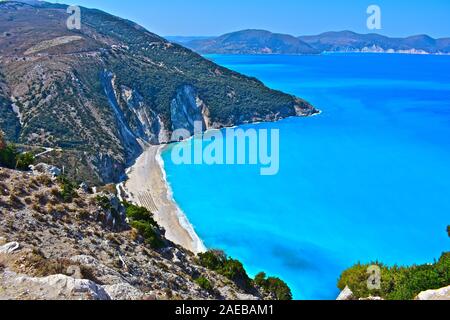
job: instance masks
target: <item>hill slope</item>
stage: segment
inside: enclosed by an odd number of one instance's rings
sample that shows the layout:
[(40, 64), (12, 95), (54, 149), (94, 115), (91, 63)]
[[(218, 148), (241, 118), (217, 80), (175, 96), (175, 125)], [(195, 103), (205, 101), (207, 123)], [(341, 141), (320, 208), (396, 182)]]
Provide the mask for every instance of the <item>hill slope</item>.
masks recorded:
[(97, 10), (82, 8), (82, 30), (67, 30), (67, 6), (44, 3), (33, 5), (9, 1), (0, 3), (0, 128), (6, 133), (7, 139), (23, 144), (63, 148), (63, 153), (52, 160), (56, 165), (74, 169), (68, 174), (77, 175), (81, 180), (97, 183), (115, 182), (121, 177), (127, 164), (135, 159), (141, 152), (141, 142), (155, 144), (170, 142), (171, 131), (181, 128), (193, 131), (193, 120), (202, 120), (207, 128), (217, 128), (255, 121), (269, 121), (297, 115), (309, 115), (317, 111), (304, 100), (267, 88), (257, 79), (244, 76), (219, 66), (181, 46), (171, 43), (134, 23)]
[(290, 35), (272, 33), (268, 31), (260, 30), (245, 30), (223, 35), (218, 38), (194, 40), (183, 44), (201, 54), (208, 54), (212, 53), (217, 54), (316, 54), (320, 52), (304, 42)]
[[(0, 299), (37, 300), (71, 299), (75, 300), (96, 299), (104, 300), (179, 299), (185, 300), (226, 299), (275, 299), (272, 293), (253, 284), (245, 287), (241, 286), (237, 275), (232, 280), (203, 266), (198, 257), (165, 239), (163, 229), (156, 225), (152, 227), (160, 242), (157, 248), (134, 222), (137, 218), (138, 207), (133, 207), (134, 216), (129, 208), (125, 208), (114, 195), (107, 193), (93, 194), (86, 190), (73, 190), (71, 200), (60, 197), (66, 188), (60, 180), (37, 172), (27, 173), (0, 168)], [(132, 221), (125, 220), (125, 216)]]
[[(228, 34), (215, 38), (200, 39), (189, 41), (184, 39), (182, 44), (201, 54), (316, 54), (324, 52), (376, 52), (409, 53), (428, 53), (433, 54), (446, 53), (450, 53), (450, 38), (434, 39), (426, 35), (419, 35), (406, 38), (392, 38), (376, 34), (359, 34), (350, 31), (332, 32), (327, 32), (319, 35), (294, 37), (289, 35), (274, 34), (268, 31), (256, 30), (246, 30)], [(176, 42), (178, 37), (170, 37)]]

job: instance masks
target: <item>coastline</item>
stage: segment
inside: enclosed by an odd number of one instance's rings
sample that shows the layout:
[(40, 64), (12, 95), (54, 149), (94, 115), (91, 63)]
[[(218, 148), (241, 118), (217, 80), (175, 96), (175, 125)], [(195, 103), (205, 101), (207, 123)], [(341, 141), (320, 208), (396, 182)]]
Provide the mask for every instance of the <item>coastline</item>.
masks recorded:
[[(206, 252), (207, 249), (200, 238), (195, 231), (188, 218), (175, 201), (171, 187), (167, 179), (167, 175), (164, 167), (164, 163), (161, 154), (169, 145), (150, 145), (141, 143), (143, 150), (142, 154), (138, 157), (133, 165), (126, 170), (126, 175), (127, 179), (123, 182), (117, 185), (119, 197), (122, 202), (119, 189), (123, 189), (129, 201), (134, 203), (147, 209), (154, 214), (154, 217), (158, 224), (166, 230), (166, 238), (171, 241), (196, 254)], [(243, 125), (254, 125), (265, 122), (261, 121), (215, 129), (209, 129), (202, 133), (204, 134), (211, 131), (220, 131), (226, 129), (238, 128)], [(305, 117), (320, 116), (323, 112), (316, 108), (317, 112)], [(274, 123), (291, 118), (297, 118), (300, 116), (294, 116), (272, 121)], [(195, 139), (195, 136), (191, 136), (187, 140)]]
[(137, 158), (135, 163), (127, 171), (128, 179), (123, 183), (123, 187), (127, 195), (131, 201), (151, 211), (159, 225), (166, 230), (166, 238), (171, 241), (196, 254), (206, 251), (205, 246), (194, 230), (188, 219), (176, 203), (173, 197), (173, 193), (167, 180), (161, 153), (168, 146), (162, 145), (156, 146), (145, 146), (142, 154)]

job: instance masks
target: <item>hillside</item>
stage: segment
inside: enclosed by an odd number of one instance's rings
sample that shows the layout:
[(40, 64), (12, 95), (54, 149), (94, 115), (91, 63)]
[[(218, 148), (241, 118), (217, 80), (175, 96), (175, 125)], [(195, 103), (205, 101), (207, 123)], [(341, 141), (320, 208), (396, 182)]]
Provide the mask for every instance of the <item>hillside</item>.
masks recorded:
[(242, 31), (226, 34), (216, 38), (195, 40), (183, 43), (188, 47), (202, 54), (288, 54), (314, 54), (321, 53), (304, 42), (290, 35), (272, 33), (268, 31), (260, 30), (245, 30)]
[(310, 104), (298, 98), (268, 88), (256, 79), (244, 76), (217, 65), (179, 45), (173, 44), (134, 23), (97, 10), (81, 8), (82, 24), (81, 30), (67, 30), (67, 6), (45, 3), (28, 4), (8, 1), (0, 4), (0, 128), (5, 132), (7, 140), (28, 146), (60, 148), (62, 152), (50, 154), (45, 161), (67, 169), (67, 174), (92, 184), (117, 182), (124, 173), (124, 169), (142, 152), (142, 143), (158, 144), (170, 142), (172, 130), (184, 128), (192, 132), (194, 120), (202, 120), (207, 128), (218, 128), (256, 121), (270, 121), (292, 116), (304, 116), (317, 112)]
[[(334, 32), (327, 32), (319, 35), (294, 37), (289, 35), (274, 34), (268, 31), (256, 30), (246, 30), (228, 34), (215, 38), (199, 39), (190, 41), (182, 39), (184, 45), (202, 54), (316, 54), (326, 52), (379, 52), (402, 53), (425, 53), (436, 54), (443, 53), (447, 54), (450, 53), (450, 38), (434, 39), (426, 35), (419, 35), (406, 38), (392, 38), (376, 34), (358, 34), (350, 31)], [(176, 37), (171, 37), (176, 41), (181, 41)]]
[[(156, 224), (148, 210), (127, 204), (122, 205), (115, 195), (105, 189), (96, 193), (82, 187), (78, 187), (62, 176), (55, 178), (45, 172), (23, 172), (0, 168), (0, 299), (39, 300), (68, 299), (109, 300), (212, 299), (273, 299), (289, 297), (290, 291), (284, 284), (272, 290), (259, 280), (254, 282), (250, 280), (239, 262), (231, 259), (225, 260), (223, 254), (209, 252), (203, 257), (191, 253), (165, 239), (165, 231)], [(206, 261), (206, 257), (216, 259), (227, 266), (227, 272), (217, 269), (212, 270)]]

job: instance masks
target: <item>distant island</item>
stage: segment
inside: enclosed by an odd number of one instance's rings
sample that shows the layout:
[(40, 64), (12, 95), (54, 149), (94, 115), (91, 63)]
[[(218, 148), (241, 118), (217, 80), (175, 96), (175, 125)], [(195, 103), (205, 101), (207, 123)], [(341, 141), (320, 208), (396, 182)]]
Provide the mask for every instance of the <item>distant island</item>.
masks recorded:
[(435, 39), (427, 35), (418, 35), (405, 38), (393, 38), (373, 33), (369, 34), (360, 34), (350, 31), (328, 32), (313, 36), (304, 36), (296, 37), (291, 35), (274, 33), (264, 30), (243, 30), (216, 37), (168, 37), (169, 40), (183, 45), (201, 54), (319, 54), (329, 52), (360, 52), (383, 53), (428, 54), (450, 54), (450, 38)]

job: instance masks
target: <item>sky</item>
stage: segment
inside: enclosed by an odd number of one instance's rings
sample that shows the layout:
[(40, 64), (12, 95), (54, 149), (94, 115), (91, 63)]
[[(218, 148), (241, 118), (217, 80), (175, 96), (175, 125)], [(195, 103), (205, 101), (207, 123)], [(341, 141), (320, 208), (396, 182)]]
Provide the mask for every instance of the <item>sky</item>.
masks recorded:
[(310, 35), (330, 31), (350, 30), (361, 33), (369, 33), (374, 31), (367, 28), (367, 8), (371, 5), (378, 5), (381, 10), (381, 29), (375, 32), (390, 36), (406, 36), (418, 34), (427, 34), (434, 37), (450, 37), (450, 0), (336, 0), (195, 0), (191, 1), (183, 0), (54, 0), (50, 2), (71, 4), (100, 9), (121, 17), (137, 22), (153, 32), (163, 36), (214, 36), (245, 29), (263, 29), (279, 33), (285, 33), (295, 35)]

